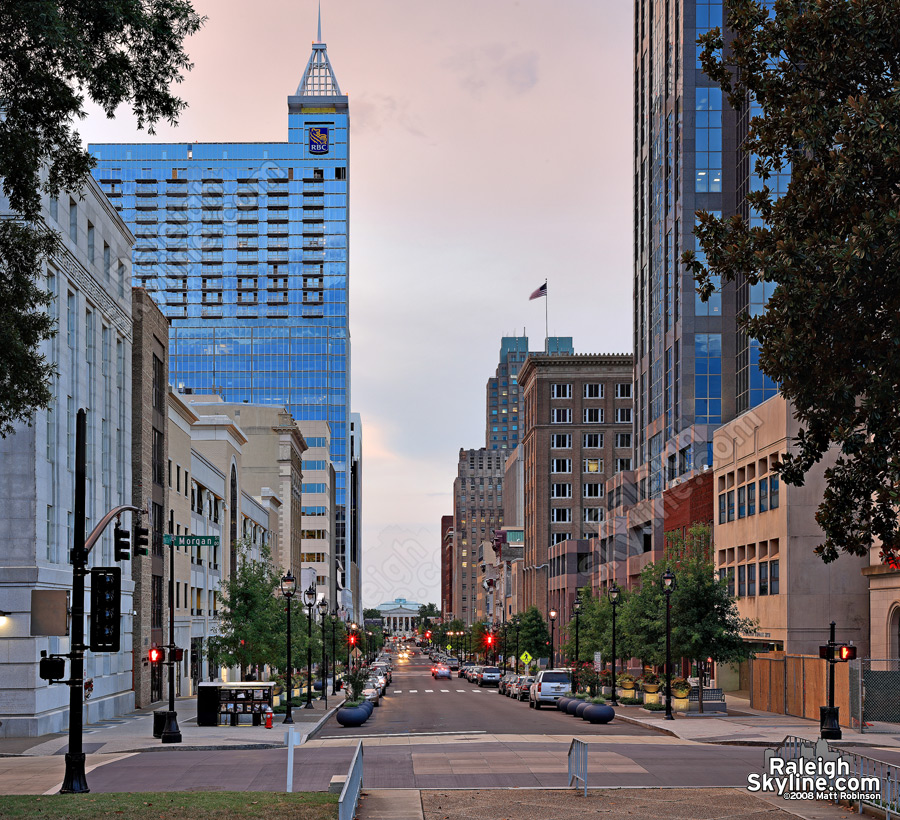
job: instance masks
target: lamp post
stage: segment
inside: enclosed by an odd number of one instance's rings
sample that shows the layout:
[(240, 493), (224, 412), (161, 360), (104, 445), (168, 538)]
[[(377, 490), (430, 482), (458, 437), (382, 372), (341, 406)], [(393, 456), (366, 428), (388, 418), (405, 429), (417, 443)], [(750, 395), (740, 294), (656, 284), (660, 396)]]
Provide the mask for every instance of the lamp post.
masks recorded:
[(336, 650), (336, 626), (338, 619), (338, 610), (336, 606), (330, 616), (331, 623), (332, 641), (332, 695), (337, 695), (336, 682), (337, 663)]
[(613, 668), (612, 681), (612, 692), (611, 705), (618, 705), (616, 694), (616, 671), (617, 658), (616, 651), (616, 609), (620, 593), (618, 586), (615, 582), (608, 589), (608, 598), (612, 606), (612, 664)]
[(518, 674), (519, 656), (519, 636), (521, 620), (519, 615), (517, 613), (512, 620), (516, 636), (516, 646), (515, 669), (516, 674)]
[(573, 685), (576, 695), (578, 690), (578, 666), (580, 662), (579, 651), (579, 619), (582, 609), (582, 604), (579, 596), (577, 594), (573, 606), (573, 610), (575, 617), (575, 660), (573, 666)]
[(316, 589), (314, 584), (311, 584), (309, 588), (303, 593), (304, 597), (304, 601), (308, 610), (308, 634), (307, 657), (307, 699), (304, 708), (309, 709), (313, 708), (311, 693), (312, 693), (312, 649), (311, 640), (312, 610), (316, 602)]
[(322, 668), (321, 672), (322, 686), (320, 699), (324, 699), (325, 708), (327, 709), (327, 675), (328, 669), (326, 647), (325, 622), (325, 618), (328, 611), (328, 602), (324, 597), (317, 603), (317, 608), (321, 618), (322, 652)]
[(291, 603), (296, 590), (296, 581), (290, 570), (281, 578), (281, 589), (283, 597), (287, 600), (287, 672), (286, 676), (287, 692), (287, 703), (284, 724), (293, 724), (291, 699), (292, 701), (292, 683), (291, 679), (292, 669), (291, 624)]
[(674, 720), (671, 703), (671, 594), (676, 586), (676, 579), (674, 574), (671, 569), (667, 569), (662, 577), (663, 590), (666, 596), (666, 699), (665, 720)]
[(557, 611), (554, 609), (549, 610), (549, 617), (551, 626), (550, 659), (550, 667), (555, 669), (555, 642), (554, 638), (555, 626), (555, 622), (558, 615)]
[(357, 625), (354, 621), (350, 626), (348, 637), (347, 654), (347, 671), (350, 672), (351, 668), (351, 648), (355, 647), (354, 639), (355, 640)]

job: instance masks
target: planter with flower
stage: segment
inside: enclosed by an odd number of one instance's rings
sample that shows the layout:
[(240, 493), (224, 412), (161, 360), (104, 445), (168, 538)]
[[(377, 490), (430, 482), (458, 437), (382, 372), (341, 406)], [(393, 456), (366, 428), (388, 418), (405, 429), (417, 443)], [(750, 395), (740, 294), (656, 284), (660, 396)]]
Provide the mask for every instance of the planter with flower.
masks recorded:
[(641, 688), (644, 694), (643, 700), (645, 704), (660, 703), (660, 679), (657, 674), (647, 669), (642, 676), (641, 683)]
[(601, 695), (608, 696), (612, 694), (612, 672), (608, 668), (599, 673), (599, 682)]
[(623, 672), (617, 676), (617, 682), (619, 689), (619, 698), (639, 699), (639, 694), (636, 688), (636, 681), (633, 675), (627, 672)]
[(687, 712), (689, 709), (689, 695), (691, 687), (688, 681), (682, 677), (672, 678), (671, 686), (673, 699), (672, 703), (674, 710)]

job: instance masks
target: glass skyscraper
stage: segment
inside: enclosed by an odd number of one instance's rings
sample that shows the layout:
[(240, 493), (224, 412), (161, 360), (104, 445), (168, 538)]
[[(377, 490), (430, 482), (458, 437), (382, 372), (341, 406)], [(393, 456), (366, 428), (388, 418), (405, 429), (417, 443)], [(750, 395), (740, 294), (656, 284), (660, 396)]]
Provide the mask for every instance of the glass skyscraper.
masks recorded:
[[(750, 218), (742, 196), (758, 182), (740, 145), (749, 124), (749, 107), (740, 113), (731, 109), (719, 88), (701, 71), (696, 40), (703, 33), (723, 23), (723, 0), (635, 0), (634, 222), (635, 462), (638, 500), (658, 500), (669, 481), (711, 464), (712, 431), (718, 426), (775, 394), (776, 386), (758, 369), (758, 345), (737, 330), (736, 317), (744, 311), (762, 311), (770, 294), (765, 284), (751, 287), (745, 282), (725, 285), (705, 304), (696, 294), (692, 275), (681, 265), (680, 256), (688, 248), (701, 254), (694, 233), (696, 211), (704, 210), (727, 216), (739, 212)], [(647, 505), (647, 524), (660, 513)], [(774, 184), (787, 185), (787, 175)]]
[(330, 456), (336, 471), (336, 556), (346, 572), (345, 540), (350, 410), (350, 342), (348, 309), (349, 161), (349, 97), (342, 95), (323, 42), (316, 42), (296, 93), (288, 97), (288, 137), (287, 142), (131, 144), (93, 144), (89, 149), (97, 161), (95, 176), (136, 237), (133, 265), (133, 283), (147, 288), (170, 321), (170, 380), (177, 389), (221, 394), (226, 401), (285, 405), (302, 427), (303, 420), (328, 420), (332, 433)]

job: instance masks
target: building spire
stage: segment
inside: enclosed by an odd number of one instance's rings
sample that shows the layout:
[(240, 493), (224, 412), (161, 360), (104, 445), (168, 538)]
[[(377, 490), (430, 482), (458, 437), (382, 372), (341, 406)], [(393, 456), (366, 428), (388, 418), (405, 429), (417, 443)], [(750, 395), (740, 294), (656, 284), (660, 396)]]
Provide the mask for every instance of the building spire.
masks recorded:
[(318, 9), (318, 19), (317, 40), (312, 47), (312, 52), (304, 72), (303, 77), (296, 91), (296, 96), (307, 97), (326, 97), (341, 96), (341, 92), (327, 54), (326, 46), (322, 41), (321, 8), (321, 0), (319, 0)]

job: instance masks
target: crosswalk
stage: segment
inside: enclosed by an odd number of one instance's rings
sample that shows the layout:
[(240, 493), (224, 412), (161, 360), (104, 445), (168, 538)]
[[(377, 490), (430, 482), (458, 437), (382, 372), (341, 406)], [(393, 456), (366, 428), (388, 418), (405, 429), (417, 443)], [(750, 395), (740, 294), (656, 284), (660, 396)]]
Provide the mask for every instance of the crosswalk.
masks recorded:
[[(461, 689), (456, 689), (455, 693), (465, 693), (466, 691), (470, 691), (476, 694), (488, 692), (498, 693), (496, 689), (490, 689), (486, 690), (478, 688), (469, 690)], [(398, 695), (401, 694), (417, 694), (421, 691), (417, 689), (399, 690), (390, 690), (390, 694)], [(422, 693), (451, 693), (451, 690), (445, 689), (436, 690), (426, 689)]]

